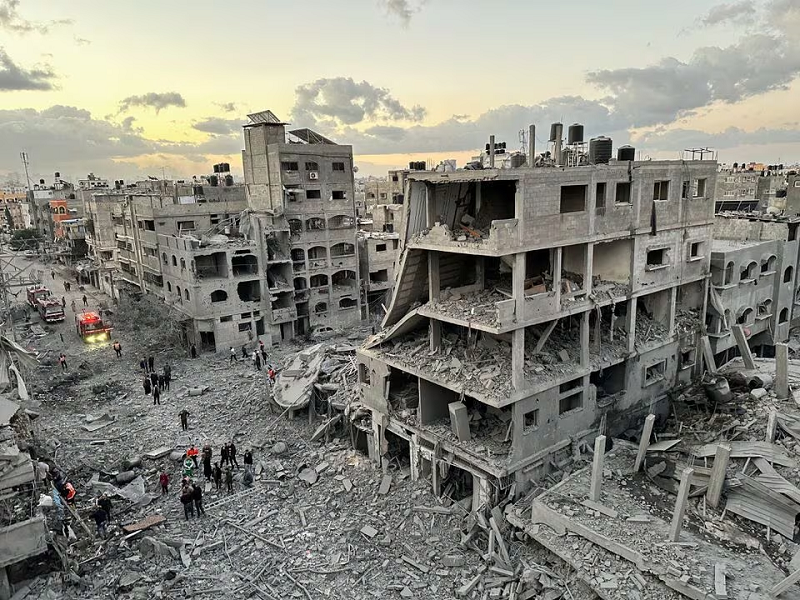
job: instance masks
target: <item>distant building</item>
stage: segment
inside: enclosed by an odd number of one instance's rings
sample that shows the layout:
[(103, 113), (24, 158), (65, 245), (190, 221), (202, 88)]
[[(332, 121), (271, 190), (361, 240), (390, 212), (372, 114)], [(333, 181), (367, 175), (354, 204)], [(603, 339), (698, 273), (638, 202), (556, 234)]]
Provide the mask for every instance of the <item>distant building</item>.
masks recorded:
[(266, 241), (272, 249), (267, 259), (267, 272), (271, 305), (271, 338), (274, 343), (307, 333), (322, 325), (342, 329), (362, 320), (362, 288), (359, 271), (352, 146), (338, 144), (309, 129), (286, 130), (286, 125), (268, 110), (250, 115), (250, 123), (244, 126), (243, 164), (248, 203), (256, 222), (254, 235)]

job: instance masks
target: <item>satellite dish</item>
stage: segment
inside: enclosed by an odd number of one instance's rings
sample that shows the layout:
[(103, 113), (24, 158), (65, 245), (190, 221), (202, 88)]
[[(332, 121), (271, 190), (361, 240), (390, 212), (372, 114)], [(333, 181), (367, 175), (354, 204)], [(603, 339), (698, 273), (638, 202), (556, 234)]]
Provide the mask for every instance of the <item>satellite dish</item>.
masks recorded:
[(356, 173), (360, 170), (359, 169), (358, 166), (354, 165), (353, 168), (353, 172)]

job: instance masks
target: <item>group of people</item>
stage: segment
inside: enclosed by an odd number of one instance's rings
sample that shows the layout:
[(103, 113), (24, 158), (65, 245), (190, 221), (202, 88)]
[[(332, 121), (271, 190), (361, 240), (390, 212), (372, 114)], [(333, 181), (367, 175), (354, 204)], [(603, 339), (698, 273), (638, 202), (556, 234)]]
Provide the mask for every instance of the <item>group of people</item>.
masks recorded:
[(198, 518), (205, 515), (205, 511), (203, 505), (203, 493), (202, 486), (198, 483), (194, 483), (187, 477), (183, 477), (180, 498), (184, 510), (185, 520), (189, 520), (190, 516), (194, 519), (195, 513)]
[(140, 362), (140, 368), (144, 374), (143, 382), (142, 383), (145, 395), (152, 395), (154, 405), (160, 405), (160, 397), (162, 391), (168, 391), (170, 387), (171, 375), (171, 368), (169, 364), (165, 364), (162, 373), (158, 373), (154, 367), (154, 357), (150, 356), (147, 360), (144, 356)]

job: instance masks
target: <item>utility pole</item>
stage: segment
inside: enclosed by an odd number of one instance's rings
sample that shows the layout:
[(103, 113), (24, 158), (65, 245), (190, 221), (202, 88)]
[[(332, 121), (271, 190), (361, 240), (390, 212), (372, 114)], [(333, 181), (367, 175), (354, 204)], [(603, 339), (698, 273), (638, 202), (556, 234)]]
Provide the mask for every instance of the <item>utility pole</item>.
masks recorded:
[(27, 190), (30, 191), (31, 189), (31, 182), (29, 174), (29, 161), (27, 152), (23, 151), (20, 155), (24, 168), (26, 178), (26, 182)]

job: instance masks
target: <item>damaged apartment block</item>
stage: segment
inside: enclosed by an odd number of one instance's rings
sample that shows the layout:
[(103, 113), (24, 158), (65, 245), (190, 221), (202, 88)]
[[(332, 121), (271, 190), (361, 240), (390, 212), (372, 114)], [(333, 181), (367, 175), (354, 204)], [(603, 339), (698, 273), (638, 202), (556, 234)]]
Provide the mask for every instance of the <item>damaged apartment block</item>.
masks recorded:
[(668, 390), (698, 375), (698, 347), (709, 272), (714, 201), (705, 193), (714, 189), (715, 161), (630, 161), (621, 159), (569, 167), (543, 166), (437, 172), (410, 172), (404, 206), (402, 239), (409, 240), (400, 259), (392, 299), (380, 333), (367, 341), (358, 354), (362, 399), (372, 412), (372, 427), (364, 426), (373, 459), (407, 463), (413, 478), (428, 478), (435, 492), (456, 500), (471, 498), (474, 509), (526, 491), (531, 482), (563, 467), (580, 448), (599, 433), (617, 437), (648, 412), (665, 413)]

